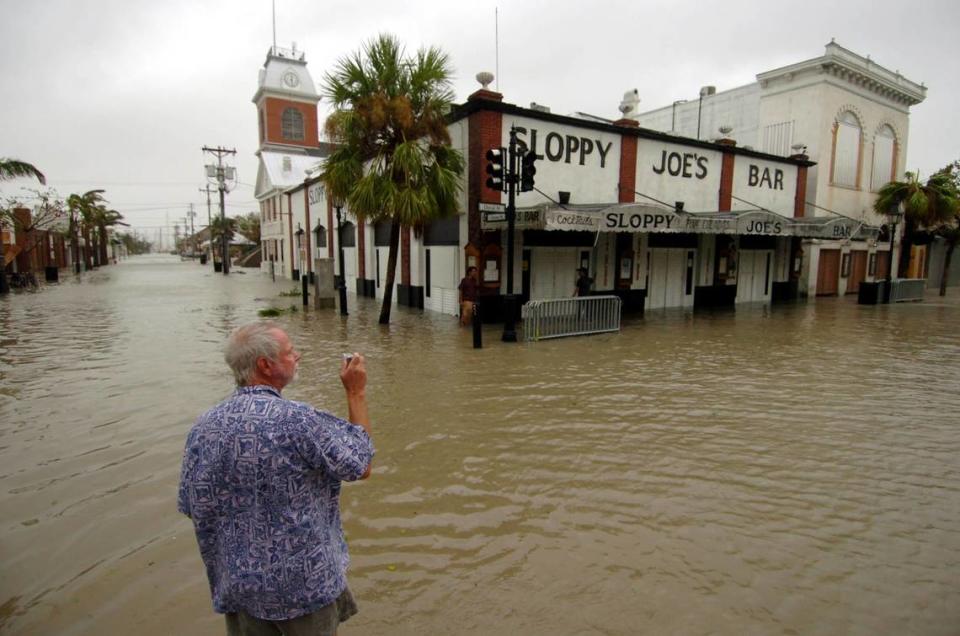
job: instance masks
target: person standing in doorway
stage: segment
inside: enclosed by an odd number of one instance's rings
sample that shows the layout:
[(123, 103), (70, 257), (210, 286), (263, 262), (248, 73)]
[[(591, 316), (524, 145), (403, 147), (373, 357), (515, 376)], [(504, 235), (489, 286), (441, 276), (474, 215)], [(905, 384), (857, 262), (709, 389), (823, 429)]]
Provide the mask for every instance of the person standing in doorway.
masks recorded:
[(588, 270), (585, 268), (577, 268), (577, 277), (573, 296), (589, 296), (591, 287), (594, 280), (588, 276)]
[(467, 268), (466, 276), (461, 281), (458, 287), (459, 291), (461, 312), (460, 320), (462, 326), (470, 326), (478, 296), (478, 269), (474, 265)]
[(177, 509), (192, 520), (211, 590), (214, 610), (225, 615), (227, 636), (259, 636), (265, 634), (335, 635), (338, 625), (358, 611), (345, 579), (349, 557), (340, 518), (341, 482), (368, 478), (374, 451), (365, 393), (367, 378), (363, 355), (344, 356), (339, 375), (346, 393), (349, 421), (281, 396), (281, 391), (294, 380), (300, 357), (286, 332), (276, 323), (259, 321), (240, 326), (229, 335), (224, 358), (234, 374), (238, 389), (228, 398), (199, 417), (188, 435), (182, 463)]

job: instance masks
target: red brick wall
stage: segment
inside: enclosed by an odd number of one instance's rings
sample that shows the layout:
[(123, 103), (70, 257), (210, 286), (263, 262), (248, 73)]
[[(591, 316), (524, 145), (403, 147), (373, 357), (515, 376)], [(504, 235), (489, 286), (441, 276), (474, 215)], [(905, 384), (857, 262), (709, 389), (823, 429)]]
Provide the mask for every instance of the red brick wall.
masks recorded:
[(401, 226), (400, 242), (401, 254), (401, 284), (408, 286), (411, 284), (411, 238), (410, 227)]
[[(487, 150), (502, 146), (502, 118), (500, 113), (480, 110), (471, 114), (468, 119), (468, 143), (469, 165), (467, 202), (468, 206), (468, 236), (470, 242), (479, 248), (483, 243), (483, 234), (480, 227), (480, 215), (478, 209), (478, 202), (501, 203), (501, 192), (486, 187), (487, 176), (486, 171), (487, 162), (485, 156)], [(470, 96), (469, 100), (502, 101), (502, 95), (490, 91), (480, 90)]]
[(808, 166), (798, 166), (796, 190), (794, 214), (795, 217), (804, 217)]
[[(621, 137), (621, 150), (619, 180), (619, 191), (618, 202), (623, 203), (631, 203), (636, 201), (636, 167), (638, 144), (638, 137), (624, 133)], [(621, 119), (614, 124), (629, 128), (638, 128), (637, 122), (629, 119)]]
[[(284, 144), (312, 147), (316, 147), (319, 142), (317, 111), (316, 105), (272, 97), (267, 97), (263, 106), (266, 114), (267, 141)], [(302, 114), (304, 121), (304, 139), (299, 141), (282, 138), (282, 112), (288, 108), (294, 108)]]
[(730, 211), (732, 208), (732, 195), (735, 154), (728, 152), (724, 152), (722, 158), (721, 178), (719, 196), (718, 209), (721, 211)]

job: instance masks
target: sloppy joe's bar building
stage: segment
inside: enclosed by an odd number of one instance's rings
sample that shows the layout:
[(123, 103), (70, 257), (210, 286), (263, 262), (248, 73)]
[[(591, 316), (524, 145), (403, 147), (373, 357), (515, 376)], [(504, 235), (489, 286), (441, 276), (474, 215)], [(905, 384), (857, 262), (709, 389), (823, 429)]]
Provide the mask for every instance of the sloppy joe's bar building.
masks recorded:
[[(461, 217), (433, 224), (410, 249), (420, 254), (426, 307), (455, 314), (455, 305), (442, 300), (456, 297), (456, 283), (471, 264), (480, 268), (482, 304), (496, 307), (506, 291), (506, 219), (500, 208), (507, 196), (486, 186), (486, 150), (508, 146), (511, 127), (537, 157), (536, 190), (517, 195), (515, 291), (525, 300), (571, 296), (577, 267), (586, 267), (594, 281), (594, 292), (620, 295), (627, 310), (728, 305), (796, 299), (805, 265), (801, 238), (841, 238), (875, 245), (878, 229), (843, 216), (803, 218), (808, 168), (814, 165), (805, 155), (782, 157), (738, 147), (732, 139), (709, 143), (643, 129), (630, 118), (608, 123), (558, 115), (504, 103), (500, 94), (481, 88), (451, 114), (450, 133), (468, 161)], [(456, 233), (459, 248), (455, 263), (449, 246)]]

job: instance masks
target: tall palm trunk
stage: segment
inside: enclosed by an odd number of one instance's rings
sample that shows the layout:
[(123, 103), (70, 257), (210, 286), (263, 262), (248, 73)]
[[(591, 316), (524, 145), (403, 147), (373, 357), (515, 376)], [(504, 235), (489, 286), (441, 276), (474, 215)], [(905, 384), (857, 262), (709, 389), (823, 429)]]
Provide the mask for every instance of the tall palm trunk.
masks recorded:
[(951, 241), (948, 245), (947, 251), (945, 256), (940, 285), (939, 294), (942, 297), (946, 295), (948, 278), (952, 255), (956, 246), (956, 241)]
[(71, 253), (73, 261), (74, 269), (75, 274), (79, 274), (81, 270), (80, 263), (79, 240), (77, 222), (71, 217), (70, 224), (70, 230), (69, 228), (71, 247)]
[(99, 225), (99, 239), (98, 243), (99, 249), (99, 260), (100, 264), (105, 265), (109, 263), (107, 245), (108, 245), (107, 238), (107, 229), (105, 225)]
[(86, 269), (88, 270), (93, 268), (92, 253), (92, 243), (89, 228), (88, 226), (84, 225), (82, 229), (82, 232), (84, 240), (84, 264)]
[(2, 235), (2, 227), (0, 227), (0, 295), (4, 295), (9, 293), (9, 287), (6, 272), (4, 245)]
[(386, 279), (386, 285), (379, 320), (379, 324), (389, 324), (390, 318), (398, 252), (399, 248), (400, 224), (398, 220), (392, 220), (391, 225), (390, 242), (389, 246)]

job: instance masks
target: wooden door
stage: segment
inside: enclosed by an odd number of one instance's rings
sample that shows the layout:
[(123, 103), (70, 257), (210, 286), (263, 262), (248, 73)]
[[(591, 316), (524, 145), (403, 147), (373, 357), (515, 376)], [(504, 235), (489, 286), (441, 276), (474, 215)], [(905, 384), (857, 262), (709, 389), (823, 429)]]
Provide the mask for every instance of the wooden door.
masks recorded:
[(876, 251), (876, 259), (875, 280), (879, 281), (884, 280), (889, 276), (890, 253), (887, 251)]
[(866, 277), (867, 263), (868, 253), (864, 250), (855, 250), (850, 252), (851, 261), (850, 272), (846, 293), (851, 294), (858, 293), (859, 287)]
[(816, 292), (817, 296), (837, 295), (839, 287), (839, 281), (841, 254), (840, 249), (821, 249), (819, 253), (819, 261)]

